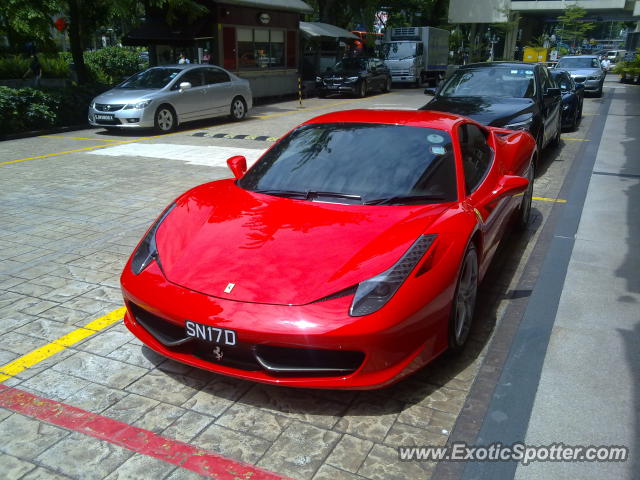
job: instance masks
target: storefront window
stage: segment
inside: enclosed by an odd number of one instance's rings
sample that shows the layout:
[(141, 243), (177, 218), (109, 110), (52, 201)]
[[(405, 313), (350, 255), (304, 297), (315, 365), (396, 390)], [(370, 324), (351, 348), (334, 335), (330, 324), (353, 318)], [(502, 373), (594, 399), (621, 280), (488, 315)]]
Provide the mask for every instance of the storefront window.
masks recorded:
[(262, 69), (284, 67), (284, 54), (285, 50), (284, 35), (284, 31), (280, 30), (240, 28), (237, 28), (237, 48), (239, 64), (239, 69)]

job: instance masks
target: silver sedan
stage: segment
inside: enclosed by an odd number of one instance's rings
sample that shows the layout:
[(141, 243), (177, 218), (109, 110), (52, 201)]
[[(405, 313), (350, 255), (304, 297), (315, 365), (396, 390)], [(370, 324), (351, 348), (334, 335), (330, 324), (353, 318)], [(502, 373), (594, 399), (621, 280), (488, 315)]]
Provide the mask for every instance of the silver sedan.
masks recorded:
[(242, 120), (252, 106), (252, 95), (249, 82), (217, 66), (209, 65), (171, 65), (150, 68), (131, 77), (112, 89), (96, 97), (91, 103), (88, 114), (89, 123), (93, 126), (109, 128), (154, 128), (167, 133), (183, 122), (217, 116), (228, 115), (234, 120)]

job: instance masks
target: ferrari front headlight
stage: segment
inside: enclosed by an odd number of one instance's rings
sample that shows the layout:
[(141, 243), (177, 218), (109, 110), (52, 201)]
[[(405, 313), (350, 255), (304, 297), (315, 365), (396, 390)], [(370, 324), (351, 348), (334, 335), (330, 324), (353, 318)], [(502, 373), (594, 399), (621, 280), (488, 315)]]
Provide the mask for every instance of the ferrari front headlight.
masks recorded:
[(358, 285), (350, 310), (350, 316), (361, 316), (368, 315), (375, 312), (384, 306), (393, 296), (432, 245), (438, 235), (422, 235), (417, 239), (407, 251), (391, 268), (372, 278), (364, 281)]
[(137, 275), (143, 271), (153, 260), (158, 258), (158, 253), (156, 243), (156, 232), (163, 221), (177, 204), (173, 203), (161, 214), (148, 231), (134, 253), (131, 262), (131, 269), (133, 273)]

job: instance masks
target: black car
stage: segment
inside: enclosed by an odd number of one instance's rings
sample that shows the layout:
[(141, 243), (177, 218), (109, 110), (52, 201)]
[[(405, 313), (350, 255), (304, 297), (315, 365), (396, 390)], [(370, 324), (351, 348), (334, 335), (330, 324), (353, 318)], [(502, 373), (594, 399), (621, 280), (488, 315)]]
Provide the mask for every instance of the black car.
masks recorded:
[(573, 81), (569, 72), (564, 70), (555, 69), (550, 71), (551, 75), (561, 90), (562, 98), (562, 128), (572, 131), (576, 129), (581, 118), (582, 114), (584, 95), (584, 86)]
[(520, 62), (487, 62), (466, 65), (459, 68), (436, 90), (426, 88), (425, 93), (434, 94), (434, 98), (420, 109), (447, 112), (466, 116), (486, 125), (518, 130), (528, 130), (537, 141), (539, 151), (549, 144), (559, 142), (561, 129), (560, 115), (561, 109), (561, 93), (545, 65)]
[(355, 57), (353, 58), (344, 58), (332, 68), (330, 68), (321, 76), (316, 77), (316, 89), (318, 90), (319, 96), (323, 97), (331, 93), (350, 93), (360, 97), (365, 97), (367, 93), (373, 90), (380, 90), (387, 93), (391, 88), (391, 75), (389, 70), (380, 59), (365, 57)]

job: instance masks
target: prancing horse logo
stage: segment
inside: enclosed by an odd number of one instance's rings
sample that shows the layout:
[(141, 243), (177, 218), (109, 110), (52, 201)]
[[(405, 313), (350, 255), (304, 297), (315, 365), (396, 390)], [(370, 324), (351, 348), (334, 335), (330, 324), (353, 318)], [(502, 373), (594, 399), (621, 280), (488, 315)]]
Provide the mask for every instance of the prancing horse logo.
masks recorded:
[(235, 283), (228, 283), (228, 284), (224, 290), (224, 293), (231, 293), (231, 292), (235, 285)]
[(223, 358), (224, 354), (222, 349), (218, 346), (216, 346), (213, 350), (213, 352), (212, 352), (215, 357), (217, 361), (221, 361)]

